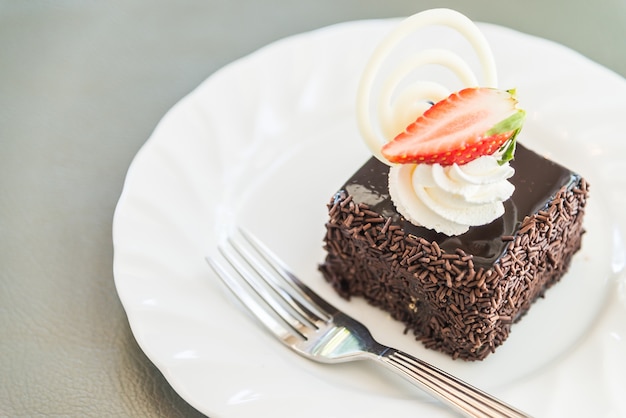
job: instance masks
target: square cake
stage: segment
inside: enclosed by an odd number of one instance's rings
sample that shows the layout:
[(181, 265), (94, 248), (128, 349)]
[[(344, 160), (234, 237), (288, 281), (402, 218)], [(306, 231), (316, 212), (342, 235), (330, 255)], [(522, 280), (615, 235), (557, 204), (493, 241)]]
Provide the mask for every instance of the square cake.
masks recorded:
[[(324, 241), (327, 256), (320, 269), (327, 280), (342, 297), (360, 296), (402, 322), (427, 347), (464, 360), (483, 360), (507, 339), (513, 323), (519, 321), (538, 298), (563, 277), (581, 244), (588, 184), (581, 176), (525, 147), (517, 142), (527, 113), (519, 108), (515, 89), (499, 90), (495, 60), (486, 38), (470, 19), (451, 9), (432, 9), (410, 16), (384, 37), (366, 64), (357, 90), (356, 111), (360, 134), (373, 156), (331, 197)], [(437, 45), (437, 38), (421, 32), (432, 25), (465, 38), (458, 51)], [(420, 79), (422, 67), (439, 68), (458, 77), (452, 88), (432, 73)], [(479, 59), (483, 82), (461, 55), (467, 51)], [(421, 36), (426, 48), (413, 51), (415, 36)]]
[(516, 171), (511, 180), (516, 189), (505, 203), (505, 214), (487, 225), (471, 227), (465, 234), (450, 236), (408, 222), (395, 208), (388, 191), (388, 166), (373, 157), (349, 179), (331, 199), (325, 239), (326, 258), (320, 269), (326, 279), (342, 297), (360, 296), (404, 323), (425, 346), (465, 360), (482, 360), (506, 340), (512, 325), (526, 313), (533, 302), (562, 277), (567, 270), (573, 255), (580, 247), (584, 230), (582, 223), (589, 186), (582, 177), (518, 144), (515, 159), (510, 163)]

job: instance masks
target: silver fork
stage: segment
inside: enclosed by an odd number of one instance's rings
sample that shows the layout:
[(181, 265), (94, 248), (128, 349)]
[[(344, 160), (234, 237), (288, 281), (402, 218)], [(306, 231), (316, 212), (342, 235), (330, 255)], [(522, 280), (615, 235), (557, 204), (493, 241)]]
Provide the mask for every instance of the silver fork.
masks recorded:
[(264, 246), (260, 241), (243, 230), (239, 229), (219, 246), (216, 256), (207, 258), (209, 265), (239, 300), (284, 344), (306, 358), (323, 363), (333, 363), (367, 359), (380, 363), (463, 414), (474, 417), (528, 417), (530, 416), (486, 393), (423, 361), (399, 350), (379, 344), (364, 325), (334, 307), (315, 293), (288, 270), (281, 261)]

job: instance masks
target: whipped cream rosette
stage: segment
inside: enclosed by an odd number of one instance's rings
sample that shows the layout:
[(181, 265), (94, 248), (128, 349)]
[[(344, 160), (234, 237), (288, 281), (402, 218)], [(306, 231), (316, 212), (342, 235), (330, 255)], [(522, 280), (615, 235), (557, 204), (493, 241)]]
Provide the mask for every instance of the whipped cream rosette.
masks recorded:
[[(390, 166), (389, 181), (389, 193), (399, 213), (411, 222), (448, 235), (460, 235), (473, 226), (488, 224), (504, 214), (504, 202), (513, 194), (514, 187), (508, 180), (515, 172), (509, 164), (515, 148), (515, 137), (520, 130), (525, 114), (516, 107), (514, 92), (497, 90), (497, 75), (494, 59), (487, 41), (474, 23), (462, 14), (448, 9), (433, 9), (412, 16), (404, 21), (381, 42), (366, 65), (358, 90), (357, 109), (359, 127), (365, 142), (375, 157)], [(467, 61), (451, 50), (443, 48), (426, 48), (404, 57), (393, 70), (384, 72), (383, 68), (390, 60), (398, 45), (417, 32), (429, 26), (443, 26), (456, 31), (468, 41), (479, 61), (482, 73), (482, 87)], [(445, 67), (466, 87), (455, 93), (438, 81), (414, 79), (415, 69), (433, 65)]]

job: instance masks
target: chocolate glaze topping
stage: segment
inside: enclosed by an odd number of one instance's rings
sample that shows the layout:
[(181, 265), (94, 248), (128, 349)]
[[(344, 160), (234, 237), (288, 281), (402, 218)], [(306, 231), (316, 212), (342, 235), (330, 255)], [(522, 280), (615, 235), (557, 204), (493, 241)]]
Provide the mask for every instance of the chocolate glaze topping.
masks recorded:
[(399, 223), (407, 233), (436, 242), (444, 251), (453, 252), (458, 248), (462, 249), (465, 253), (473, 255), (474, 265), (489, 267), (505, 252), (508, 243), (501, 237), (514, 236), (525, 217), (533, 214), (545, 207), (562, 187), (571, 188), (580, 181), (580, 176), (560, 165), (542, 157), (518, 143), (516, 151), (516, 158), (510, 163), (516, 172), (510, 181), (515, 185), (515, 190), (511, 198), (505, 202), (505, 215), (484, 226), (471, 227), (469, 231), (459, 236), (448, 236), (420, 226), (416, 226), (406, 220), (397, 212), (388, 192), (388, 166), (373, 157), (345, 183), (342, 189), (350, 195), (356, 203), (365, 203), (373, 210)]

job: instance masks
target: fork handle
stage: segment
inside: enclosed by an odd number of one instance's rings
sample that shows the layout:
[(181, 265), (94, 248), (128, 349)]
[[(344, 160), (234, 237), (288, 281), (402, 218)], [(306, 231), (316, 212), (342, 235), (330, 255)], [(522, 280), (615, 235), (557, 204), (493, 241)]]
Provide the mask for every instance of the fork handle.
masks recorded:
[(388, 348), (377, 358), (387, 366), (414, 384), (447, 403), (466, 415), (473, 417), (530, 417), (530, 416), (486, 393), (435, 367), (425, 362), (399, 350)]

